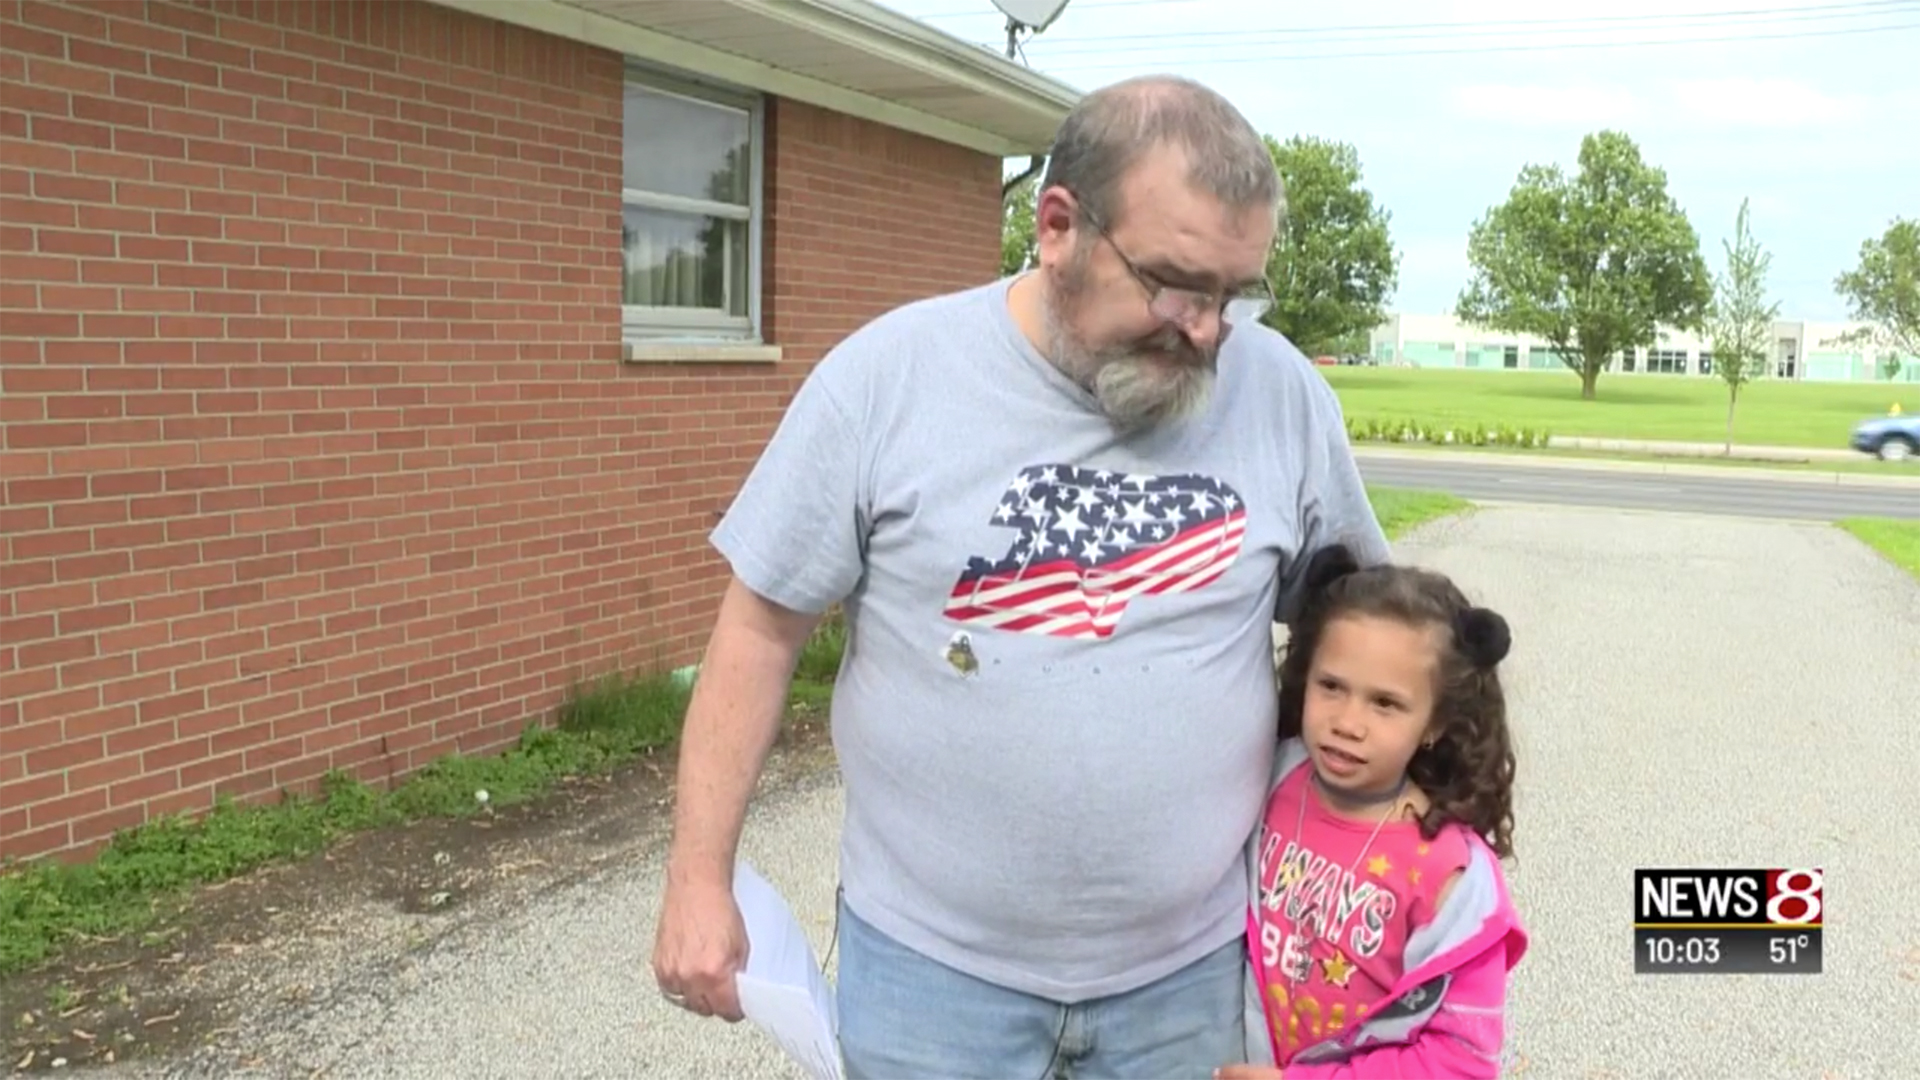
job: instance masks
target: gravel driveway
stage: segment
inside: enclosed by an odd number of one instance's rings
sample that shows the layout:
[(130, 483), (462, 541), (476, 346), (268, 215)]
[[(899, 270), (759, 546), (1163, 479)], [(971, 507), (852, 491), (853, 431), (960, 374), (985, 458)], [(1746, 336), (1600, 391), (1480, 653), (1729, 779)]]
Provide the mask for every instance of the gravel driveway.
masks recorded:
[[(1401, 545), (1401, 557), (1445, 568), (1509, 617), (1517, 629), (1510, 676), (1522, 766), (1514, 888), (1535, 942), (1514, 986), (1512, 1075), (1533, 1078), (1794, 1077), (1856, 1080), (1904, 1074), (1920, 1054), (1920, 919), (1899, 882), (1920, 883), (1915, 762), (1920, 762), (1920, 587), (1836, 530), (1820, 525), (1593, 510), (1496, 507), (1432, 527)], [(277, 1075), (360, 1077), (799, 1077), (752, 1028), (696, 1020), (665, 1005), (645, 972), (660, 873), (654, 856), (644, 854), (615, 870), (570, 884), (505, 919), (465, 927), (386, 977), (333, 988), (325, 1008), (252, 1043)], [(1631, 973), (1631, 869), (1644, 865), (1825, 866), (1829, 911), (1825, 975), (1792, 977), (1640, 977)], [(829, 933), (839, 792), (830, 773), (784, 789), (757, 808), (744, 852), (789, 897), (822, 951)]]

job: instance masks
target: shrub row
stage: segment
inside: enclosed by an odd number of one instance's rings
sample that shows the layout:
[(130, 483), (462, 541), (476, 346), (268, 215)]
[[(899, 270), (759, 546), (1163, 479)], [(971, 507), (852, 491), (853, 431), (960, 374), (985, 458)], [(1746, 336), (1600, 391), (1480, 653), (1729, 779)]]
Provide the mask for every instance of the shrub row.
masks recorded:
[(1483, 447), (1494, 446), (1535, 449), (1549, 447), (1552, 436), (1548, 429), (1505, 425), (1427, 423), (1413, 420), (1349, 417), (1346, 423), (1351, 442), (1421, 443)]

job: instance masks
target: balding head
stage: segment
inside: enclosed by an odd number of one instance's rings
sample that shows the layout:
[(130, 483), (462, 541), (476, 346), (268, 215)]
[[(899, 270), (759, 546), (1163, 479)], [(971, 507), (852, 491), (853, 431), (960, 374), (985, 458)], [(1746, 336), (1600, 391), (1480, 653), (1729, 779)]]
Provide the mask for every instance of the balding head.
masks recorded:
[(1085, 95), (1068, 116), (1057, 133), (1042, 187), (1061, 186), (1074, 193), (1082, 208), (1108, 227), (1117, 227), (1124, 209), (1120, 197), (1121, 182), (1135, 165), (1152, 151), (1177, 150), (1186, 161), (1191, 186), (1231, 209), (1271, 208), (1278, 228), (1286, 210), (1283, 190), (1264, 139), (1225, 97), (1197, 82), (1177, 76), (1155, 75), (1124, 80)]

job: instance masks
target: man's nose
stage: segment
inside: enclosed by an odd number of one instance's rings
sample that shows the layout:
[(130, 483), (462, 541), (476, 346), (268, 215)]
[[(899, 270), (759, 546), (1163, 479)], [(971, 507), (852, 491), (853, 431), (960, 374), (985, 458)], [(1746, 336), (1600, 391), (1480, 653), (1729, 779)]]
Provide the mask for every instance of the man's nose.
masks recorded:
[(1192, 345), (1203, 354), (1211, 353), (1218, 345), (1223, 331), (1223, 318), (1221, 312), (1210, 307), (1200, 306), (1197, 310), (1190, 312), (1181, 323), (1182, 331)]

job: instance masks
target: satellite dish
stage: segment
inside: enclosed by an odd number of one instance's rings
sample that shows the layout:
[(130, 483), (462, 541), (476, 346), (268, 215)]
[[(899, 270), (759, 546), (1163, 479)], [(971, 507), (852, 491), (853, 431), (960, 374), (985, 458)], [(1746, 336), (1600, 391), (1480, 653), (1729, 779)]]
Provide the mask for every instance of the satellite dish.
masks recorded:
[(993, 0), (994, 5), (1008, 18), (1011, 27), (1025, 27), (1035, 34), (1044, 31), (1063, 11), (1069, 0)]
[(993, 0), (994, 5), (1007, 17), (1007, 33), (1006, 56), (1011, 60), (1018, 55), (1020, 31), (1026, 29), (1029, 36), (1043, 32), (1061, 13), (1070, 0)]

